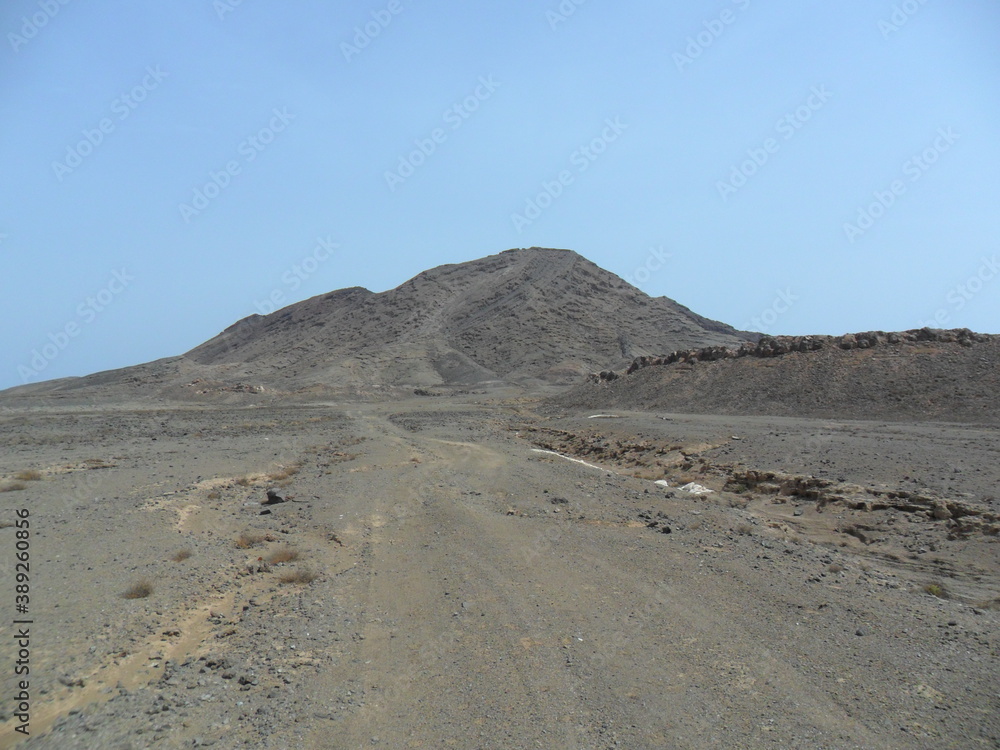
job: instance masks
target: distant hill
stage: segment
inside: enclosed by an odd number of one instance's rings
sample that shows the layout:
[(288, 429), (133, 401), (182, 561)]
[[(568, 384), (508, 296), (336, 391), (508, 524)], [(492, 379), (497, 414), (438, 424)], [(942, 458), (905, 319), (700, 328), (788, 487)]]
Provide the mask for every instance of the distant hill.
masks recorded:
[(231, 399), (260, 398), (259, 393), (314, 395), (346, 389), (360, 392), (399, 387), (472, 386), (490, 383), (531, 385), (576, 383), (594, 369), (621, 367), (636, 357), (678, 348), (738, 344), (758, 337), (702, 317), (666, 297), (653, 298), (570, 250), (532, 248), (511, 250), (466, 263), (445, 265), (423, 272), (394, 289), (377, 294), (357, 286), (314, 297), (264, 316), (251, 315), (184, 355), (124, 369), (29, 387), (34, 394), (120, 386), (132, 393), (182, 398), (224, 397)]
[(735, 348), (716, 347), (676, 351), (666, 356), (638, 358), (624, 371), (604, 371), (552, 400), (561, 408), (633, 409), (697, 413), (815, 417), (820, 418), (945, 421), (1000, 424), (1000, 336), (979, 334), (963, 329), (944, 331), (923, 329), (896, 333), (872, 332), (841, 336), (769, 337)]

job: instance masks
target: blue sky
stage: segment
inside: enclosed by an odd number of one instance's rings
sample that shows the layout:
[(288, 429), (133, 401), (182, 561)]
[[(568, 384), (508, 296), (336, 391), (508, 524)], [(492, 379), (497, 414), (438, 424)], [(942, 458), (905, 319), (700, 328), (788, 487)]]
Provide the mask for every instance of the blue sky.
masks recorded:
[(102, 0), (7, 0), (0, 11), (0, 280), (0, 387), (129, 365), (185, 352), (246, 315), (350, 285), (383, 291), (434, 265), (470, 260), (513, 247), (569, 247), (654, 295), (668, 295), (706, 316), (775, 334), (907, 329), (926, 324), (1000, 333), (1000, 5), (988, 0), (829, 2), (786, 0), (500, 2), (184, 0), (155, 4)]

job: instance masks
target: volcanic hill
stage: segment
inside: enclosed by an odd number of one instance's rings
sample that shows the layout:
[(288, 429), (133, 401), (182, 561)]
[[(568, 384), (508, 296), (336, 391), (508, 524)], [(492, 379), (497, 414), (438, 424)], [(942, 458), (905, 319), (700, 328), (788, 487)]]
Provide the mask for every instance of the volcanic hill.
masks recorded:
[(527, 385), (566, 384), (580, 381), (592, 370), (625, 366), (633, 358), (684, 347), (735, 345), (758, 337), (704, 317), (665, 297), (653, 298), (570, 250), (534, 248), (510, 250), (469, 262), (439, 266), (419, 274), (394, 289), (377, 294), (357, 286), (310, 298), (265, 316), (251, 315), (181, 356), (104, 373), (24, 387), (7, 393), (80, 395), (80, 389), (124, 388), (129, 395), (189, 399), (260, 400), (261, 395), (313, 397), (345, 390), (363, 396), (398, 387), (473, 386), (486, 383)]

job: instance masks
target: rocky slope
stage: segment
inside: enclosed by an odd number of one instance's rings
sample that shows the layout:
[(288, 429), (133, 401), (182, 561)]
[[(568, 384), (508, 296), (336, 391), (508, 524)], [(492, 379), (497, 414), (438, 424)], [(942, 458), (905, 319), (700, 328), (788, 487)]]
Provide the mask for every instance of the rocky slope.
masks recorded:
[(564, 407), (657, 409), (677, 412), (876, 419), (900, 419), (990, 423), (1000, 422), (1000, 408), (995, 395), (1000, 388), (1000, 336), (976, 334), (964, 329), (945, 331), (925, 329), (897, 333), (869, 332), (842, 336), (766, 337), (753, 344), (674, 351), (666, 356), (636, 358), (626, 370), (594, 373), (589, 382), (556, 399)]

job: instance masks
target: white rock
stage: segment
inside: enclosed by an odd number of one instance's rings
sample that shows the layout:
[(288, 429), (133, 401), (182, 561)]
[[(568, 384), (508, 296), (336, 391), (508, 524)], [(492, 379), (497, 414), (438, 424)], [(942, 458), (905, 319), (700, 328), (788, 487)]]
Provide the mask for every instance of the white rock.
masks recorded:
[(712, 494), (714, 491), (696, 483), (691, 482), (679, 487), (680, 490), (696, 495), (703, 495)]

